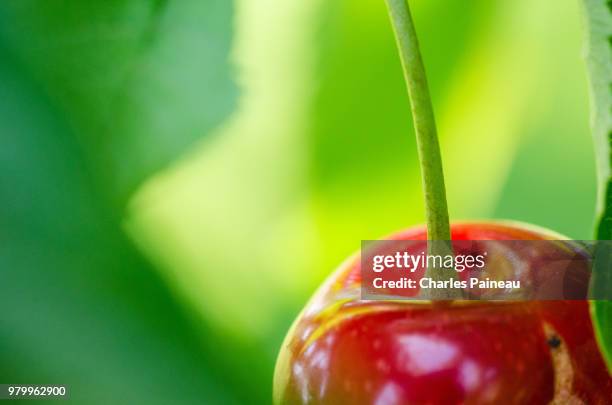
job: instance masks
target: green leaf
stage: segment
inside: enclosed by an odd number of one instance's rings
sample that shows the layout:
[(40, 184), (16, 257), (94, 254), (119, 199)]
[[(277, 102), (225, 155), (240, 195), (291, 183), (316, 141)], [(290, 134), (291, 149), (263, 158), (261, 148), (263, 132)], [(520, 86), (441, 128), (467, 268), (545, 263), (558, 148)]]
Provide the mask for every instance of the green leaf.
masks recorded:
[[(227, 66), (230, 32), (231, 1), (20, 1), (0, 3), (0, 224), (0, 382), (68, 384), (71, 389), (70, 402), (95, 404), (174, 403), (232, 404), (262, 401), (262, 397), (242, 389), (244, 382), (235, 380), (216, 347), (231, 340), (218, 335), (196, 315), (186, 311), (178, 296), (124, 234), (121, 204), (130, 190), (145, 177), (177, 157), (188, 144), (220, 122), (230, 111), (235, 94)], [(238, 357), (246, 352), (234, 344)]]
[(91, 163), (93, 173), (114, 199), (121, 204), (143, 179), (171, 162), (191, 144), (220, 123), (233, 108), (236, 94), (228, 58), (231, 35), (231, 1), (217, 0), (204, 1), (130, 0), (65, 1), (7, 0), (0, 5), (0, 39), (41, 84), (50, 97), (69, 118)]
[(588, 41), (587, 56), (592, 102), (592, 131), (597, 153), (599, 189), (598, 213), (599, 219), (597, 226), (597, 238), (601, 240), (612, 240), (612, 191), (611, 187), (612, 147), (612, 52), (611, 44), (612, 36), (612, 3), (601, 0), (585, 0), (587, 15)]
[(69, 384), (72, 389), (71, 399), (77, 403), (105, 404), (110, 403), (167, 403), (171, 402), (200, 403), (204, 397), (207, 403), (237, 403), (236, 399), (221, 389), (208, 353), (201, 343), (198, 330), (159, 276), (136, 251), (122, 233), (116, 214), (100, 198), (78, 144), (67, 125), (38, 90), (16, 70), (8, 66), (8, 56), (0, 51), (0, 145), (0, 193), (2, 197), (0, 247), (0, 305), (2, 309), (0, 337), (0, 380), (6, 382)]
[[(612, 3), (605, 0), (585, 0), (588, 32), (588, 67), (591, 87), (592, 129), (597, 152), (599, 185), (598, 192), (598, 220), (596, 226), (596, 236), (598, 240), (612, 240), (612, 179), (611, 175), (612, 159), (612, 90), (612, 51), (611, 47), (612, 29)], [(592, 311), (594, 324), (600, 345), (608, 363), (609, 369), (612, 370), (612, 301), (592, 301)], [(609, 292), (612, 288), (612, 277), (608, 266), (595, 266), (591, 287), (594, 292), (598, 291)], [(594, 297), (602, 295), (595, 293)]]
[(596, 327), (597, 335), (600, 346), (606, 358), (609, 370), (612, 370), (612, 365), (611, 361), (612, 353), (612, 303), (609, 301), (593, 301), (591, 308), (591, 314)]

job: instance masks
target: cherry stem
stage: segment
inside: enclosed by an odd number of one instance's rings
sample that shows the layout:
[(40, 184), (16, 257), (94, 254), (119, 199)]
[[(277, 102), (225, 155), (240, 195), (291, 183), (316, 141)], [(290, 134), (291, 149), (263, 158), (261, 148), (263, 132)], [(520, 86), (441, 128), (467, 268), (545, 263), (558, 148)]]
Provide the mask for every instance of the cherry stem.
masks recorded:
[[(404, 75), (410, 99), (418, 150), (424, 194), (428, 240), (433, 241), (450, 241), (451, 237), (448, 210), (441, 157), (434, 114), (425, 71), (421, 55), (417, 36), (407, 0), (386, 0), (399, 52)], [(452, 280), (457, 278), (456, 272), (448, 269), (428, 268), (426, 275), (436, 280)], [(449, 243), (438, 243), (429, 243), (429, 254), (453, 254)], [(456, 289), (451, 289), (446, 291), (440, 290), (431, 291), (443, 294), (450, 299), (459, 297)]]

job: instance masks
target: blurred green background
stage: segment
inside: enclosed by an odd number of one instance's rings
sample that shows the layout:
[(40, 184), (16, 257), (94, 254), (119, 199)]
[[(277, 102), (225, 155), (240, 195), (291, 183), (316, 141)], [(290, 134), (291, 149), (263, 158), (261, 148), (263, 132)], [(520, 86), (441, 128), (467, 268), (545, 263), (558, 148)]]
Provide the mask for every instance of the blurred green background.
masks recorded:
[[(276, 352), (290, 323), (319, 283), (365, 239), (373, 239), (424, 220), (414, 137), (406, 92), (383, 0), (350, 1), (203, 0), (3, 0), (0, 11), (0, 383), (69, 383), (75, 404), (140, 403), (269, 404)], [(576, 238), (590, 239), (595, 201), (595, 168), (588, 124), (587, 84), (582, 57), (582, 18), (578, 0), (411, 0), (440, 129), (451, 219), (502, 218), (531, 222)]]

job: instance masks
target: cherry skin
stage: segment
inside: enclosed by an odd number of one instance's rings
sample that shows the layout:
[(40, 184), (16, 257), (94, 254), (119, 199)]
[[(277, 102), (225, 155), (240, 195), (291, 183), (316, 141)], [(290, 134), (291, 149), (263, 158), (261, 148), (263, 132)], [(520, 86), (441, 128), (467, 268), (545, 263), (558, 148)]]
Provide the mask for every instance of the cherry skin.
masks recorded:
[[(523, 301), (489, 302), (467, 301), (440, 302), (418, 301), (360, 301), (359, 257), (355, 256), (346, 261), (322, 286), (299, 316), (286, 337), (277, 362), (274, 381), (274, 400), (276, 405), (314, 404), (327, 405), (478, 404), (606, 404), (612, 401), (612, 379), (596, 344), (587, 301)], [(452, 225), (452, 240), (544, 240), (562, 238), (547, 231), (523, 225), (495, 223), (464, 223)], [(394, 235), (389, 239), (402, 240), (426, 239), (426, 230), (420, 226)]]

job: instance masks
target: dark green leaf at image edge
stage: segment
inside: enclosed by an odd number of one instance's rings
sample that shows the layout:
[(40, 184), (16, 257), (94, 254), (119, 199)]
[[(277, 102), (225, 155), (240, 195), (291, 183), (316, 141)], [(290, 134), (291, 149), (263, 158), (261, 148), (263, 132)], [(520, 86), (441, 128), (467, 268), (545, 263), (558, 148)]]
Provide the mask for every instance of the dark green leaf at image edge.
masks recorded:
[[(70, 387), (69, 403), (108, 404), (165, 404), (173, 402), (218, 404), (259, 403), (270, 394), (264, 390), (249, 390), (219, 354), (219, 346), (231, 344), (184, 304), (150, 262), (138, 250), (123, 229), (124, 208), (131, 193), (148, 177), (178, 159), (191, 145), (221, 123), (233, 111), (237, 93), (228, 59), (231, 47), (233, 6), (231, 2), (186, 0), (178, 2), (154, 0), (122, 0), (51, 2), (32, 0), (9, 0), (0, 2), (0, 212), (0, 381), (65, 384)], [(242, 361), (250, 356), (239, 342), (232, 347)]]
[[(612, 75), (612, 54), (611, 50), (612, 30), (612, 2), (608, 0), (584, 0), (586, 17), (587, 37), (587, 62), (591, 89), (592, 129), (598, 161), (599, 197), (598, 215), (596, 225), (596, 239), (601, 240), (612, 240), (612, 179), (611, 175), (612, 161), (612, 132), (610, 116), (612, 105), (611, 79)], [(591, 308), (596, 334), (610, 370), (612, 370), (612, 301), (592, 301)], [(607, 266), (594, 267), (591, 288), (593, 292), (592, 296), (602, 296), (612, 289), (612, 274)]]

